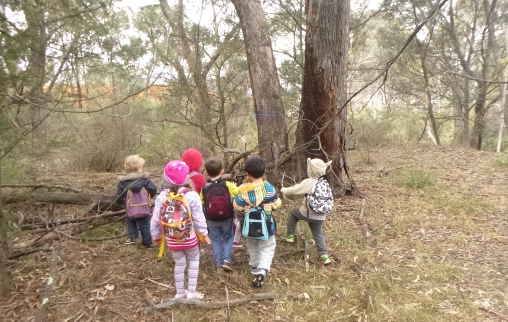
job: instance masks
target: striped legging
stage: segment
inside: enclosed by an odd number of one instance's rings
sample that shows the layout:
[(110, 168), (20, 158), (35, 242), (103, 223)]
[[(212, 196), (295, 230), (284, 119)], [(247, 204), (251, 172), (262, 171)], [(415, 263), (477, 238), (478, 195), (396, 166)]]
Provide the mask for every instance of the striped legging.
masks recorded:
[(185, 291), (185, 271), (187, 264), (188, 259), (188, 277), (187, 290), (191, 292), (195, 292), (197, 287), (197, 283), (199, 271), (199, 260), (200, 256), (199, 245), (190, 249), (179, 251), (171, 251), (175, 263), (174, 270), (174, 275), (176, 291), (177, 294), (183, 294)]

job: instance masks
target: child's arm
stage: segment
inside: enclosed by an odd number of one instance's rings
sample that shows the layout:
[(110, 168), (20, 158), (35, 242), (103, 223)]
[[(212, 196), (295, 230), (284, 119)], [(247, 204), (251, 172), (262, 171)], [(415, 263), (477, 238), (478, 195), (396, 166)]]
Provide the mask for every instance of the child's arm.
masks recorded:
[(265, 188), (266, 194), (264, 198), (265, 208), (266, 210), (270, 211), (279, 208), (282, 204), (280, 199), (277, 194), (275, 187), (270, 183), (269, 182), (265, 182)]
[(248, 204), (243, 198), (240, 194), (236, 194), (238, 195), (234, 198), (233, 199), (233, 206), (236, 211), (240, 212), (244, 212), (248, 206)]
[(156, 198), (150, 223), (150, 230), (152, 238), (155, 241), (160, 240), (161, 236), (160, 213), (161, 208), (165, 198), (167, 192), (161, 192), (161, 194)]
[(188, 201), (192, 216), (194, 227), (197, 233), (203, 236), (207, 236), (208, 234), (207, 226), (205, 217), (203, 212), (202, 205), (200, 197), (198, 193), (194, 191), (190, 191), (185, 195)]
[(313, 184), (314, 179), (308, 178), (307, 178), (302, 181), (301, 182), (289, 187), (285, 187), (281, 188), (281, 191), (283, 195), (302, 195), (307, 194), (312, 192)]
[(117, 185), (117, 191), (115, 195), (115, 202), (116, 204), (124, 206), (125, 201), (123, 200), (125, 199), (126, 187), (124, 181), (119, 181)]
[(150, 180), (148, 178), (148, 182), (146, 188), (151, 197), (154, 197), (157, 193), (157, 188), (155, 184)]
[(238, 195), (239, 191), (239, 189), (237, 185), (233, 182), (229, 181), (226, 181), (226, 185), (230, 194), (232, 198), (234, 198)]

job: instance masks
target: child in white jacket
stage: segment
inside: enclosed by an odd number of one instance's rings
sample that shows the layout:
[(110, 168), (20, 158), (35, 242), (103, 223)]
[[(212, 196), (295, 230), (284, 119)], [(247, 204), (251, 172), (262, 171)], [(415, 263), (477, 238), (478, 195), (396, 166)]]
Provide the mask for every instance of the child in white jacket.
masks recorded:
[[(315, 192), (316, 186), (320, 180), (324, 180), (327, 168), (331, 165), (332, 161), (326, 162), (318, 158), (314, 159), (307, 158), (307, 173), (308, 177), (299, 183), (289, 187), (284, 187), (280, 190), (284, 196), (291, 196), (304, 195), (303, 204), (298, 208), (292, 210), (288, 218), (287, 227), (287, 236), (286, 241), (290, 243), (294, 243), (296, 226), (299, 220), (303, 220), (307, 222), (310, 228), (317, 247), (320, 258), (323, 264), (327, 265), (332, 262), (327, 249), (325, 236), (323, 230), (323, 226), (327, 213), (322, 211), (314, 210), (309, 207), (309, 197)], [(331, 200), (326, 200), (327, 203), (333, 205), (333, 198), (331, 194), (331, 189), (324, 194), (330, 196)], [(323, 187), (330, 189), (327, 180)]]

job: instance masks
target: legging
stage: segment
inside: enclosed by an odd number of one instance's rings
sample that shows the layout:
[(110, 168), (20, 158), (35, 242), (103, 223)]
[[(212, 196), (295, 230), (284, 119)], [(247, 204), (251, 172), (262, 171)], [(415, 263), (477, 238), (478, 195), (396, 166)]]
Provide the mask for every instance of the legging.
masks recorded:
[(174, 270), (174, 276), (176, 291), (177, 294), (181, 294), (185, 292), (185, 271), (187, 264), (188, 259), (188, 277), (187, 290), (191, 292), (195, 292), (197, 287), (197, 283), (199, 271), (199, 259), (200, 255), (199, 246), (190, 249), (179, 251), (171, 251), (175, 263)]

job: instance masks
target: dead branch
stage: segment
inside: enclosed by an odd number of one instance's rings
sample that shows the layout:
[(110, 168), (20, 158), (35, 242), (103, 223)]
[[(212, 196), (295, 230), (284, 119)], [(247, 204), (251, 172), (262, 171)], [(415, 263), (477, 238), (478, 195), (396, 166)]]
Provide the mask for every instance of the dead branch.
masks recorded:
[(125, 214), (125, 210), (117, 210), (119, 211), (106, 212), (95, 216), (83, 217), (73, 219), (65, 220), (44, 222), (40, 222), (23, 225), (21, 227), (22, 230), (30, 230), (47, 227), (46, 228), (64, 225), (68, 224), (88, 222), (96, 219), (103, 218), (107, 218), (116, 217)]
[(58, 185), (36, 184), (1, 184), (0, 188), (14, 188), (12, 189), (21, 188), (30, 188), (34, 190), (44, 188), (42, 189), (55, 190), (59, 190), (77, 193), (82, 193), (82, 191), (66, 186)]
[(29, 193), (23, 192), (15, 192), (7, 194), (3, 194), (2, 198), (4, 203), (8, 204), (28, 201), (33, 202), (51, 203), (60, 204), (88, 205), (92, 202), (102, 200), (112, 202), (109, 201), (114, 197), (97, 194), (79, 193), (53, 192), (45, 192), (33, 191)]
[(197, 308), (204, 309), (218, 309), (228, 307), (236, 306), (254, 301), (271, 300), (275, 300), (277, 297), (275, 293), (267, 292), (269, 293), (261, 293), (253, 294), (240, 298), (232, 299), (228, 301), (215, 301), (209, 302), (201, 300), (176, 299), (172, 299), (162, 303), (153, 306), (146, 309), (148, 310), (159, 310), (163, 309), (170, 308), (177, 305), (188, 305), (193, 306)]

